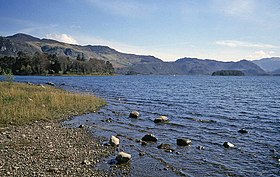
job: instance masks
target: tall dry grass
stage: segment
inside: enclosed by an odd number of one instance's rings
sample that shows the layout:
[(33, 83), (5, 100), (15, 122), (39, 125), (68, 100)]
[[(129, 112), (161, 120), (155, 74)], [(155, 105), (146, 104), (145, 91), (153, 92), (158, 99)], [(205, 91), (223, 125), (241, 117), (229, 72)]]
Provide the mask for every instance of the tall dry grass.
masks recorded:
[(28, 84), (5, 82), (0, 82), (0, 126), (4, 126), (11, 122), (18, 125), (38, 120), (64, 119), (74, 115), (77, 115), (95, 111), (107, 103), (104, 100), (91, 95), (73, 93), (52, 87), (48, 86), (26, 85)]

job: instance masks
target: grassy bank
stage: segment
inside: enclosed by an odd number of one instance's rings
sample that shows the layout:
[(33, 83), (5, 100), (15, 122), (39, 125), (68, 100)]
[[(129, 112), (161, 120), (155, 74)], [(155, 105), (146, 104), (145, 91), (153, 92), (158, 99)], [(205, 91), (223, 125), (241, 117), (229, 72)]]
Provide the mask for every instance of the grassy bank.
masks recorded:
[(20, 83), (0, 82), (0, 126), (4, 126), (12, 122), (14, 124), (19, 125), (37, 120), (45, 120), (62, 119), (67, 118), (70, 116), (96, 111), (96, 110), (107, 103), (103, 100), (91, 95), (80, 94), (72, 93), (59, 89), (53, 87), (45, 86), (29, 85)]

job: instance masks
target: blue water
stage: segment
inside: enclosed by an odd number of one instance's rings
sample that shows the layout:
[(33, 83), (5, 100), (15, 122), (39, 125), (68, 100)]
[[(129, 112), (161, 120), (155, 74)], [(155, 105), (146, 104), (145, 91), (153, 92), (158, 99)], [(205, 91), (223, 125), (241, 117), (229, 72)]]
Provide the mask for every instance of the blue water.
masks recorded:
[[(280, 124), (280, 77), (221, 77), (199, 76), (97, 76), (95, 77), (16, 77), (17, 81), (29, 81), (35, 83), (53, 82), (57, 85), (66, 84), (60, 87), (68, 90), (80, 92), (88, 92), (107, 99), (108, 105), (96, 113), (76, 117), (72, 120), (64, 122), (68, 125), (75, 126), (82, 124), (88, 125), (94, 134), (107, 137), (118, 134), (121, 138), (121, 145), (120, 149), (132, 154), (133, 158), (129, 175), (134, 176), (179, 176), (183, 175), (192, 176), (280, 176)], [(152, 133), (158, 137), (158, 142), (142, 146), (134, 140), (140, 139), (147, 133)], [(192, 145), (188, 147), (177, 147), (175, 138), (186, 137), (192, 140)], [(172, 154), (156, 148), (160, 143), (170, 143), (175, 150)], [(152, 121), (160, 115), (166, 115), (171, 121), (167, 124), (156, 124)], [(129, 113), (134, 110), (140, 111), (141, 115), (140, 119), (132, 119), (128, 117)], [(233, 143), (236, 147), (227, 149), (221, 145), (226, 141)], [(242, 128), (248, 130), (249, 134), (241, 134), (237, 132)], [(109, 166), (106, 159), (99, 167), (104, 168)], [(137, 154), (142, 151), (146, 152), (145, 156), (141, 157)], [(196, 146), (204, 146), (205, 150), (198, 150)], [(110, 117), (113, 122), (106, 122)]]

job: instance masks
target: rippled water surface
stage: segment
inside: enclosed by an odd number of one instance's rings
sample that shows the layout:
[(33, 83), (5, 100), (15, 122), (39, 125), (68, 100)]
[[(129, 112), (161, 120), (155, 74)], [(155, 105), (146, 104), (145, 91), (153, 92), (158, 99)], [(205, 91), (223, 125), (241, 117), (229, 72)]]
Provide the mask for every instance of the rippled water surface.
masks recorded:
[[(67, 125), (77, 126), (81, 124), (87, 124), (93, 133), (107, 137), (118, 134), (122, 140), (120, 149), (132, 154), (131, 170), (127, 173), (133, 176), (178, 176), (182, 175), (193, 176), (280, 176), (280, 166), (279, 162), (280, 150), (280, 77), (222, 77), (200, 76), (111, 76), (102, 77), (17, 77), (17, 81), (29, 81), (35, 83), (53, 82), (57, 85), (66, 84), (62, 88), (73, 91), (93, 93), (107, 100), (108, 105), (97, 113), (80, 116), (66, 122)], [(146, 146), (142, 146), (134, 140), (140, 139), (147, 133), (152, 133), (158, 137), (158, 143), (151, 143)], [(177, 147), (176, 138), (186, 137), (192, 140), (192, 145), (188, 147)], [(155, 148), (162, 143), (170, 143), (176, 152), (171, 153)], [(171, 121), (166, 124), (156, 124), (152, 121), (160, 115), (166, 115)], [(141, 115), (139, 119), (128, 118), (129, 113), (134, 110), (140, 111)], [(236, 147), (227, 149), (221, 145), (226, 141), (233, 143)], [(237, 132), (242, 128), (248, 130), (249, 134), (241, 134)], [(146, 152), (146, 156), (140, 157), (138, 152)], [(199, 150), (196, 146), (204, 146), (205, 150)], [(104, 168), (106, 163), (99, 167)], [(108, 122), (109, 117), (113, 120)]]

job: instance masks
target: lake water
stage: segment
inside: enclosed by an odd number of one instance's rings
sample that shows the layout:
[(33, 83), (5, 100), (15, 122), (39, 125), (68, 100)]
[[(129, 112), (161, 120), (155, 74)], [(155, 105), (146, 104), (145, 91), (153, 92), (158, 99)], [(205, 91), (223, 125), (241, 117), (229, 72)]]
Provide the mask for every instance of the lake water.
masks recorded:
[[(26, 81), (37, 83), (53, 82), (57, 85), (65, 83), (62, 88), (73, 91), (89, 92), (106, 99), (109, 104), (97, 113), (76, 117), (72, 120), (64, 122), (68, 126), (78, 126), (82, 124), (88, 125), (94, 134), (107, 137), (119, 134), (121, 141), (120, 149), (132, 154), (130, 169), (127, 173), (132, 176), (179, 176), (183, 175), (192, 176), (280, 176), (280, 77), (221, 77), (199, 76), (97, 76), (95, 77), (16, 77), (17, 81)], [(141, 139), (146, 133), (152, 133), (158, 138), (158, 142), (142, 146), (134, 140)], [(186, 137), (192, 140), (192, 145), (188, 147), (180, 147), (176, 145), (176, 138)], [(175, 151), (171, 153), (157, 148), (160, 143), (170, 143)], [(153, 120), (162, 115), (167, 116), (171, 121), (166, 124), (155, 124)], [(99, 163), (99, 168), (109, 170), (111, 165), (107, 163), (114, 156)], [(142, 114), (139, 119), (128, 118), (130, 112), (136, 110)], [(227, 149), (222, 146), (225, 141), (233, 143), (236, 147)], [(237, 133), (240, 128), (244, 128), (250, 132), (246, 134)], [(143, 156), (137, 155), (142, 151), (147, 154)], [(203, 150), (196, 148), (203, 145)]]

